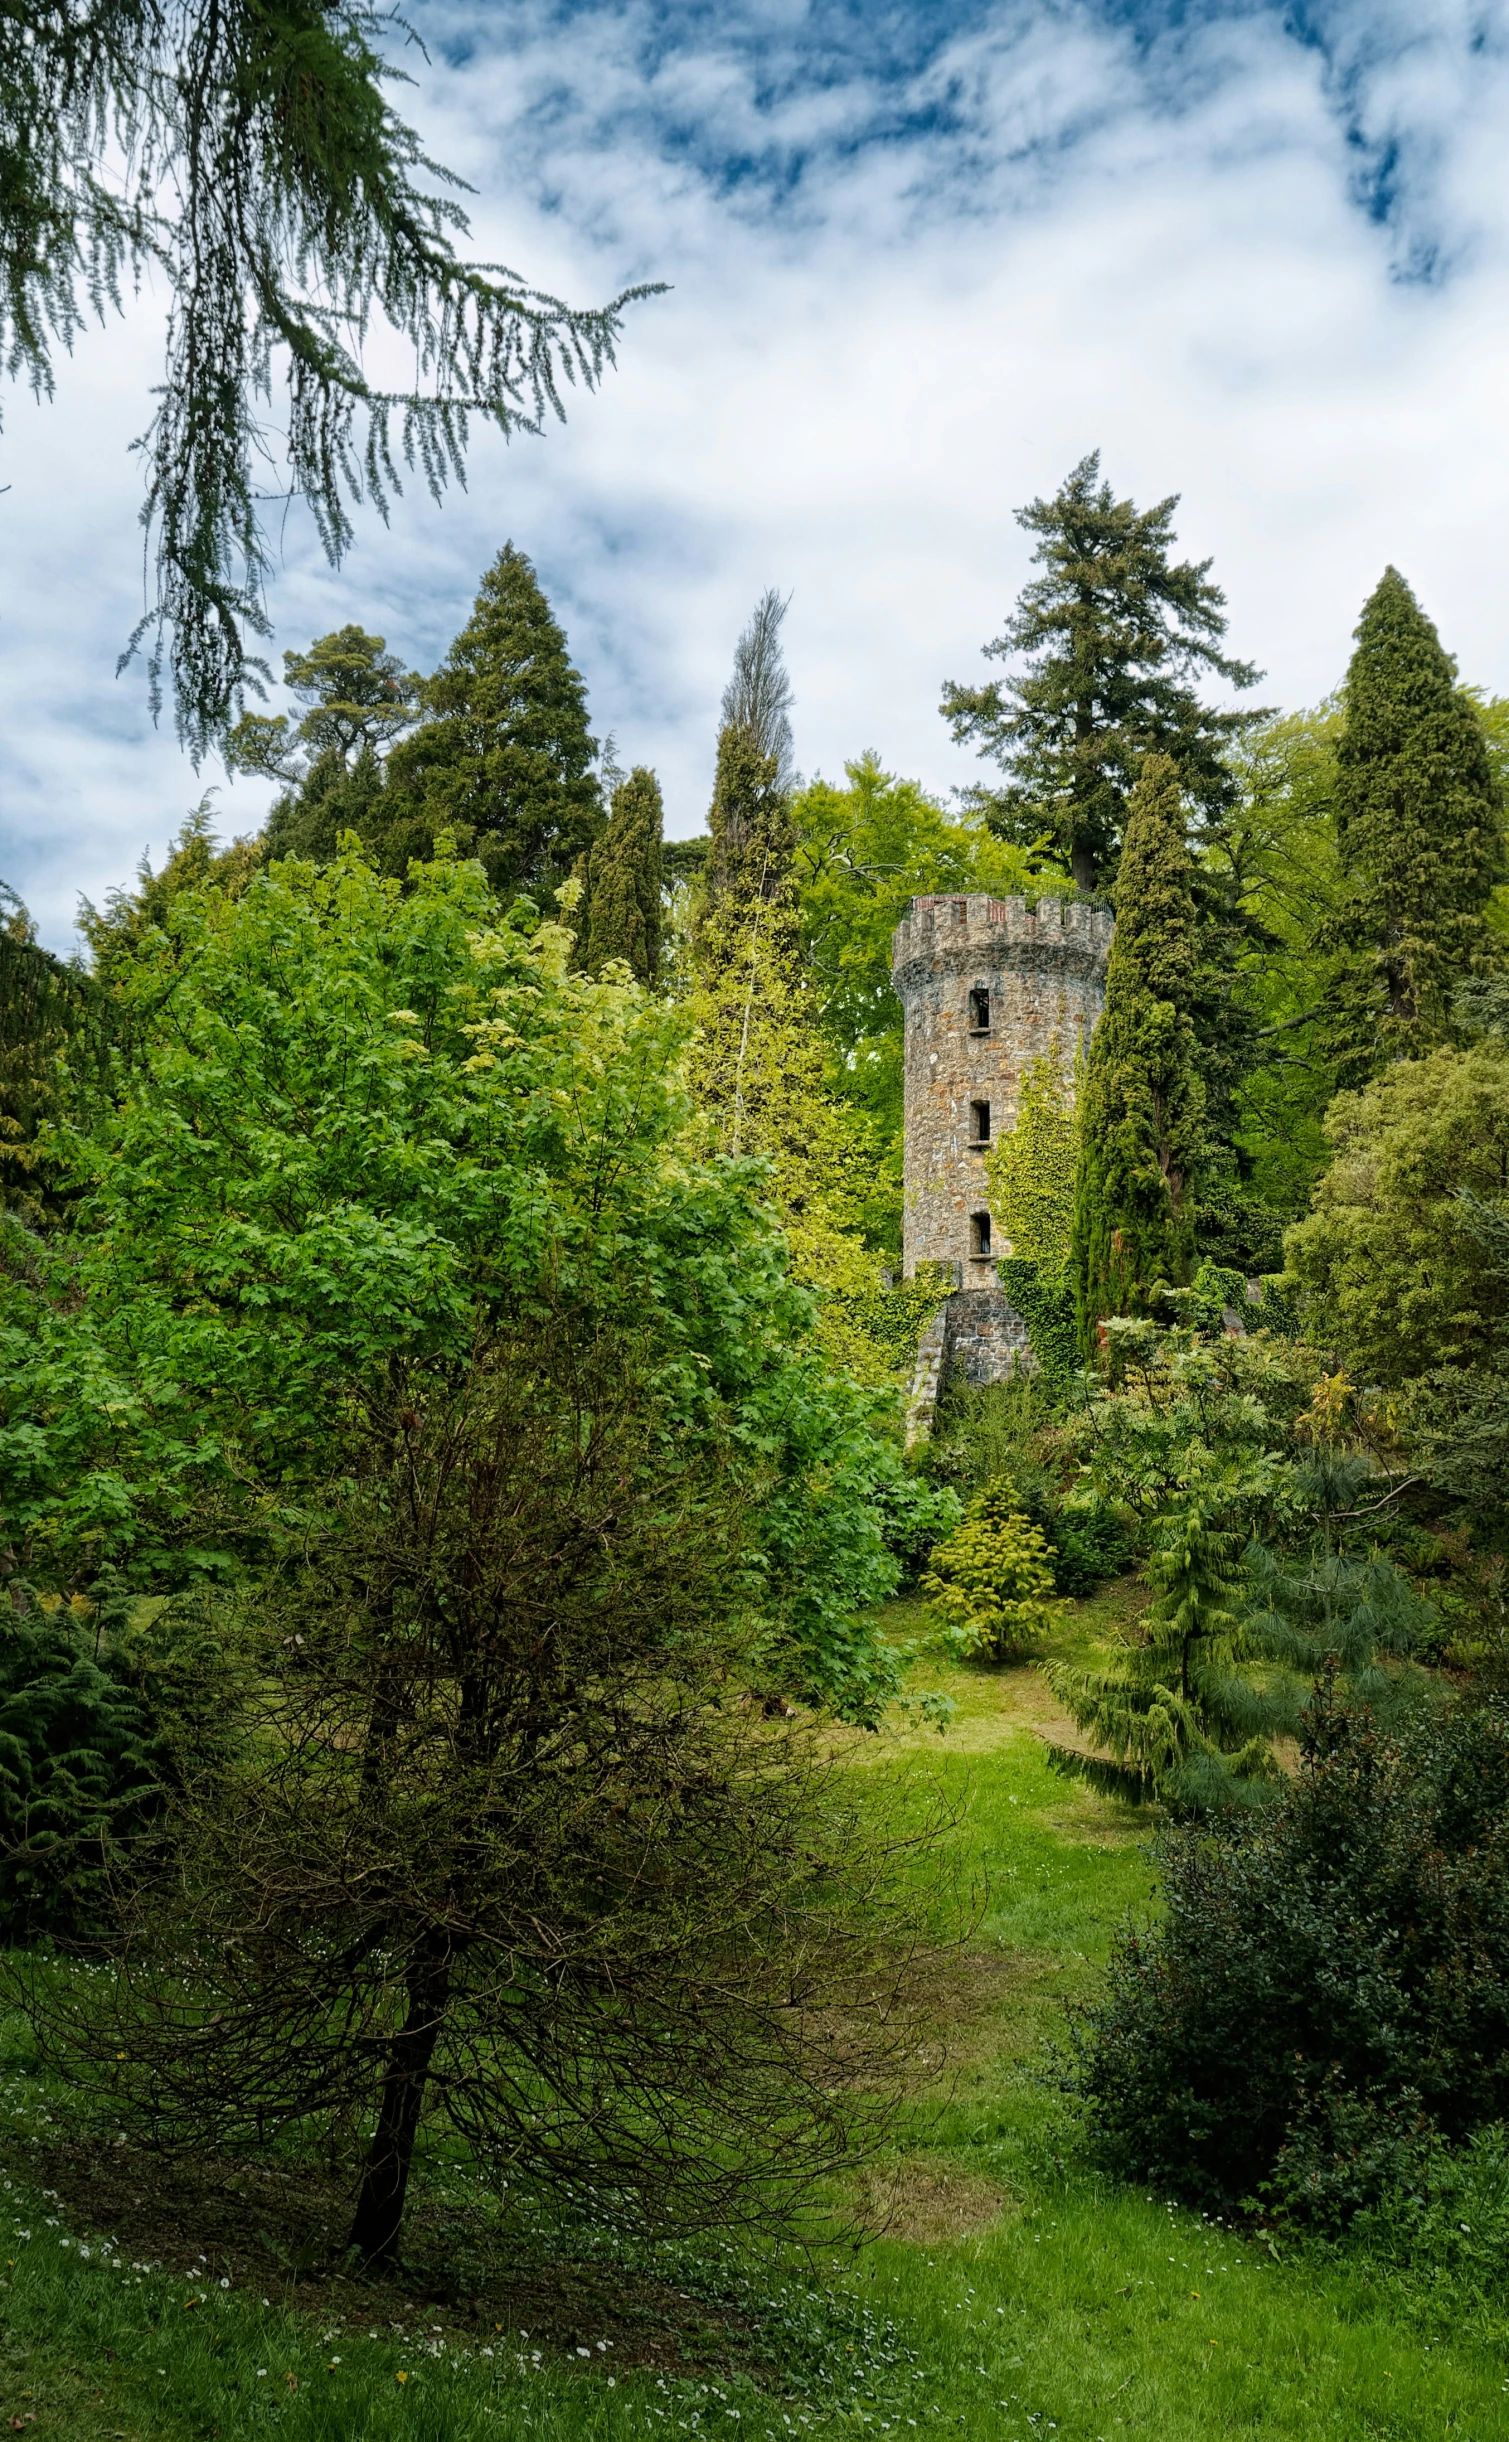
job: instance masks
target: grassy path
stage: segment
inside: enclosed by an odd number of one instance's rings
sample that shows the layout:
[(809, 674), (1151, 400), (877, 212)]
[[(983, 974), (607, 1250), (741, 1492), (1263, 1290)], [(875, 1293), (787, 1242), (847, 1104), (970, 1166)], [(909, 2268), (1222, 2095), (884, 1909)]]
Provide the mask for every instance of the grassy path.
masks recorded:
[[(604, 2258), (598, 2286), (579, 2284), (567, 2309), (543, 2272), (530, 2325), (515, 2304), (501, 2326), (484, 2299), (342, 2299), (288, 2275), (282, 2292), (179, 2259), (145, 2273), (36, 2191), (33, 2154), (0, 2136), (8, 2192), (0, 2189), (0, 2427), (66, 2442), (284, 2435), (326, 2442), (464, 2442), (499, 2433), (599, 2442), (635, 2436), (959, 2435), (1022, 2442), (1403, 2442), (1509, 2438), (1509, 2327), (1433, 2330), (1390, 2279), (1341, 2263), (1289, 2260), (1061, 2162), (1054, 2100), (1034, 2071), (1070, 1997), (1090, 1986), (1117, 1921), (1151, 1896), (1145, 1824), (1048, 1771), (1037, 1732), (1053, 1719), (1047, 1692), (1031, 1672), (927, 1671), (959, 1704), (948, 1735), (911, 1729), (855, 1747), (858, 1767), (940, 1790), (960, 1805), (959, 1859), (988, 1885), (978, 1926), (935, 1998), (950, 2037), (947, 2100), (907, 2129), (867, 2189), (890, 2234), (817, 2266), (712, 2250), (658, 2259), (658, 2292)], [(627, 2301), (714, 2298), (742, 2329), (773, 2335), (767, 2353), (718, 2350), (663, 2313), (664, 2344), (634, 2355)], [(0, 2095), (0, 2126), (36, 2127), (51, 2105), (41, 2082), (13, 2068)], [(1080, 1645), (1106, 1632), (1124, 1596), (1080, 1608), (1064, 1634)]]

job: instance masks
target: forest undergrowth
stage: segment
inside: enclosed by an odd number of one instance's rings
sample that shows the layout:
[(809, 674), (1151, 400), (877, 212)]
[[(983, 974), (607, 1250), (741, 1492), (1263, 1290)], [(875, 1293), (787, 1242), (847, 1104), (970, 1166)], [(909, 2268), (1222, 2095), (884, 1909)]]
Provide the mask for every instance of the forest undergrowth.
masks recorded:
[[(847, 2202), (874, 2235), (801, 2252), (729, 2239), (638, 2247), (527, 2195), (494, 2204), (454, 2144), (425, 2158), (400, 2262), (388, 2275), (353, 2274), (341, 2254), (342, 2191), (317, 2160), (145, 2162), (102, 2124), (87, 2127), (35, 2066), (20, 2022), (7, 2025), (0, 2107), (0, 2412), (9, 2428), (64, 2442), (161, 2442), (272, 2432), (350, 2442), (408, 2434), (455, 2442), (504, 2431), (563, 2437), (944, 2432), (1079, 2442), (1229, 2437), (1388, 2438), (1500, 2435), (1509, 2419), (1509, 2318), (1491, 2231), (1426, 2266), (1377, 2232), (1330, 2251), (1258, 2220), (1226, 2228), (1089, 2170), (1051, 2075), (1069, 2004), (1093, 1991), (1116, 1927), (1154, 1904), (1151, 1817), (1050, 1771), (1043, 1742), (1065, 1726), (1037, 1669), (930, 1662), (917, 1675), (956, 1706), (947, 1734), (904, 1723), (879, 1736), (849, 1733), (855, 1771), (951, 1806), (964, 1923), (933, 1989), (934, 2077)], [(1052, 1640), (1055, 1659), (1093, 1663), (1145, 1595), (1127, 1579), (1068, 1609)], [(894, 1605), (887, 1626), (903, 1639), (923, 1625), (916, 1607)]]

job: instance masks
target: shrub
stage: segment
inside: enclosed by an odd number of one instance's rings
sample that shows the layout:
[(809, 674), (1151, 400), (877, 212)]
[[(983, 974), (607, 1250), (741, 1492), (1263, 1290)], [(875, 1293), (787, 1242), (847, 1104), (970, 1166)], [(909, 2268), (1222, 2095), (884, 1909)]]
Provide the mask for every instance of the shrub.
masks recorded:
[(106, 1907), (109, 1866), (123, 1832), (141, 1820), (156, 1796), (147, 1723), (129, 1688), (99, 1663), (73, 1612), (57, 1603), (49, 1612), (33, 1606), (0, 1627), (0, 1942), (14, 1943), (41, 1935), (78, 1938), (95, 1930)]
[(1258, 1817), (1167, 1834), (1161, 1852), (1166, 1913), (1154, 1928), (1128, 1930), (1116, 1945), (1104, 1997), (1076, 2014), (1069, 2083), (1081, 2095), (1094, 2141), (1120, 2171), (1208, 2205), (1268, 2195), (1295, 2215), (1335, 2226), (1399, 2188), (1434, 2142), (1456, 2145), (1509, 2111), (1509, 1702), (1497, 1697), (1384, 1734), (1369, 1711), (1343, 1708), (1326, 1686), (1311, 1709), (1299, 1781)]
[(1025, 1652), (1049, 1630), (1060, 1607), (1051, 1601), (1054, 1579), (1049, 1548), (1040, 1529), (1026, 1519), (1009, 1484), (989, 1487), (970, 1503), (955, 1534), (934, 1548), (930, 1569), (921, 1582), (930, 1603), (943, 1622), (944, 1641), (960, 1656), (983, 1654), (999, 1660)]

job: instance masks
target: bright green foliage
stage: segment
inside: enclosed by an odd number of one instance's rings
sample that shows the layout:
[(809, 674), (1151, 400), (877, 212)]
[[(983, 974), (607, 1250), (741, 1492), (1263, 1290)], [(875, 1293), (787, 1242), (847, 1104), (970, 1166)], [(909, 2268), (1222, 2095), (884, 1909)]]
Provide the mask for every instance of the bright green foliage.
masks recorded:
[(417, 719), (421, 680), (385, 649), (385, 639), (350, 625), (315, 641), (307, 653), (284, 653), (284, 684), (309, 707), (295, 724), (286, 716), (244, 715), (227, 739), (225, 753), (230, 769), (271, 775), (285, 781), (287, 791), (272, 807), (263, 840), (268, 857), (298, 855), (328, 862), (343, 831), (369, 832), (382, 787), (384, 751)]
[[(1232, 903), (1245, 935), (1240, 957), (1244, 987), (1253, 1002), (1262, 1042), (1251, 1046), (1236, 1088), (1237, 1114), (1231, 1163), (1208, 1180), (1198, 1226), (1202, 1251), (1249, 1274), (1278, 1269), (1280, 1228), (1307, 1208), (1311, 1187), (1328, 1159), (1321, 1122), (1337, 1083), (1325, 1027), (1325, 1001), (1338, 959), (1318, 949), (1321, 932), (1344, 886), (1336, 841), (1337, 755), (1344, 715), (1335, 698), (1308, 712), (1271, 721), (1237, 744), (1231, 753), (1239, 797), (1200, 856)], [(1202, 1008), (1197, 1031), (1211, 1024)]]
[(984, 1158), (992, 1212), (1013, 1256), (1036, 1265), (1047, 1282), (1058, 1282), (1068, 1268), (1071, 1248), (1078, 1153), (1078, 1130), (1074, 1094), (1059, 1061), (1049, 1055), (1028, 1064), (1019, 1082), (1016, 1121)]
[(587, 855), (586, 896), (578, 939), (584, 967), (599, 975), (608, 959), (622, 960), (645, 988), (653, 988), (658, 981), (661, 942), (663, 806), (655, 774), (640, 766), (614, 790), (607, 827)]
[[(532, 431), (561, 406), (560, 378), (592, 386), (611, 357), (623, 298), (601, 312), (576, 313), (499, 271), (459, 259), (453, 239), (467, 228), (450, 178), (386, 102), (383, 44), (395, 21), (344, 0), (277, 0), (208, 9), (186, 0), (57, 0), (57, 5), (0, 14), (0, 361), (50, 396), (54, 350), (144, 282), (167, 300), (166, 363), (144, 449), (155, 598), (131, 641), (154, 635), (149, 668), (155, 702), (164, 662), (171, 671), (181, 731), (198, 754), (225, 728), (262, 665), (248, 657), (247, 638), (267, 633), (262, 592), (279, 544), (264, 526), (264, 504), (302, 497), (332, 560), (352, 541), (351, 506), (364, 499), (384, 511), (404, 465), (419, 468), (432, 494), (462, 472), (470, 420)], [(412, 370), (409, 391), (386, 389), (361, 362), (367, 336), (387, 329)], [(268, 415), (277, 379), (287, 382), (286, 404)]]
[(1105, 1010), (1092, 1038), (1083, 1089), (1071, 1264), (1082, 1338), (1088, 1348), (1101, 1317), (1140, 1311), (1154, 1285), (1187, 1282), (1193, 1253), (1196, 1180), (1205, 1149), (1203, 1094), (1190, 1009), (1196, 968), (1196, 926), (1179, 775), (1167, 756), (1150, 756), (1132, 801), (1116, 894), (1116, 927), (1109, 955)]
[(993, 813), (1007, 835), (1024, 842), (1049, 837), (1085, 889), (1113, 878), (1134, 783), (1150, 752), (1172, 756), (1191, 800), (1209, 816), (1224, 810), (1234, 794), (1224, 752), (1252, 717), (1207, 709), (1193, 683), (1207, 671), (1239, 689), (1255, 684), (1258, 672), (1221, 654), (1225, 596), (1209, 579), (1209, 563), (1172, 562), (1174, 495), (1144, 513), (1099, 480), (1099, 452), (1083, 459), (1051, 500), (1035, 500), (1018, 513), (1018, 523), (1039, 538), (1033, 561), (1045, 571), (1026, 588), (1002, 635), (984, 650), (991, 659), (1025, 658), (1020, 674), (975, 689), (948, 682), (941, 707), (957, 740), (976, 739), (1011, 775)]
[(962, 1521), (948, 1539), (934, 1547), (921, 1585), (932, 1609), (943, 1623), (944, 1643), (959, 1656), (984, 1655), (1000, 1660), (1022, 1655), (1051, 1631), (1063, 1606), (1052, 1602), (1054, 1582), (1051, 1553), (1041, 1530), (1023, 1515), (1011, 1484), (986, 1486), (968, 1505)]
[(1435, 1367), (1473, 1365), (1492, 1355), (1509, 1308), (1509, 1285), (1461, 1201), (1463, 1190), (1497, 1203), (1509, 1192), (1509, 1046), (1492, 1038), (1466, 1052), (1442, 1047), (1421, 1060), (1397, 1062), (1362, 1092), (1339, 1095), (1325, 1123), (1335, 1158), (1315, 1190), (1314, 1210), (1285, 1236), (1288, 1278), (1302, 1294), (1313, 1337), (1340, 1350), (1359, 1380), (1401, 1388)]
[(564, 877), (601, 828), (600, 790), (594, 769), (596, 742), (589, 733), (585, 688), (529, 559), (509, 543), (484, 576), (470, 619), (423, 690), (426, 720), (390, 754), (383, 805), (372, 818), (371, 836), (382, 869), (402, 878), (412, 857), (428, 858), (442, 832), (479, 859), (495, 892), (504, 897), (521, 887), (540, 895)]
[(1382, 1062), (1416, 1056), (1448, 1037), (1451, 995), (1463, 977), (1498, 964), (1503, 952), (1485, 912), (1504, 870), (1502, 799), (1477, 709), (1456, 683), (1456, 667), (1404, 579), (1390, 567), (1365, 606), (1345, 687), (1345, 726), (1337, 751), (1337, 834), (1347, 887), (1325, 933), (1329, 944), (1351, 954), (1334, 990), (1333, 1041), (1343, 1080), (1359, 1083)]
[[(173, 904), (184, 893), (210, 891), (236, 895), (262, 862), (258, 843), (240, 838), (222, 850), (217, 843), (208, 797), (184, 820), (161, 873), (154, 873), (146, 855), (138, 866), (135, 890), (110, 890), (103, 914), (86, 900), (81, 904), (80, 927), (90, 947), (96, 979), (111, 990), (129, 975), (132, 963), (151, 936), (164, 942)], [(111, 1021), (117, 1028), (127, 1020), (124, 1006), (118, 1006)]]
[(730, 1501), (750, 1517), (757, 1581), (729, 1598), (755, 1602), (775, 1673), (867, 1718), (887, 1699), (899, 1665), (859, 1615), (896, 1582), (887, 1524), (904, 1476), (898, 1453), (875, 1433), (876, 1403), (830, 1375), (812, 1341), (812, 1308), (761, 1203), (765, 1180), (744, 1163), (691, 1161), (684, 1136), (683, 1021), (627, 984), (570, 975), (568, 934), (521, 911), (503, 925), (478, 867), (441, 860), (400, 887), (347, 851), (322, 873), (292, 861), (258, 875), (234, 898), (211, 886), (183, 889), (115, 971), (117, 1003), (139, 1046), (110, 1110), (64, 1138), (78, 1198), (67, 1234), (0, 1282), (0, 1503), (23, 1568), (41, 1588), (73, 1589), (112, 1565), (143, 1590), (231, 1571), (333, 1495), (366, 1397), (395, 1364), (460, 1364), (484, 1314), (549, 1296), (658, 1335), (653, 1366), (689, 1449), (727, 1450)]

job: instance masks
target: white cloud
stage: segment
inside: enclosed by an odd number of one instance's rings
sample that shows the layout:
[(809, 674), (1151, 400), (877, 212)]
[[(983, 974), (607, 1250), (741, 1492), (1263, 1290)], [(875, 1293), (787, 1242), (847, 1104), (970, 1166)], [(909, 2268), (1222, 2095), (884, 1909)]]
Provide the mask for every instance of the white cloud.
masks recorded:
[[(473, 179), (475, 247), (582, 301), (651, 274), (675, 287), (631, 313), (619, 371), (542, 442), (478, 441), (469, 492), (436, 511), (420, 488), (397, 506), (389, 533), (367, 517), (345, 571), (332, 575), (296, 525), (273, 602), (280, 650), (348, 617), (381, 627), (406, 658), (431, 663), (465, 614), (481, 568), (508, 535), (535, 556), (621, 755), (660, 767), (674, 830), (700, 826), (732, 637), (765, 584), (788, 588), (799, 760), (832, 773), (865, 745), (942, 789), (974, 775), (935, 713), (941, 679), (973, 676), (1027, 565), (1013, 510), (1098, 444), (1111, 480), (1143, 501), (1180, 490), (1183, 546), (1214, 561), (1231, 600), (1233, 648), (1268, 666), (1265, 701), (1310, 701), (1338, 679), (1360, 602), (1389, 558), (1409, 573), (1470, 677), (1509, 689), (1509, 625), (1497, 545), (1509, 499), (1502, 434), (1509, 342), (1501, 173), (1509, 99), (1499, 28), (1452, 6), (1333, 7), (1306, 44), (1271, 9), (1230, 7), (1159, 33), (1068, 4), (988, 8), (900, 75), (834, 47), (833, 23), (801, 9), (670, 19), (642, 0), (591, 10), (497, 12), (450, 0), (422, 12), (427, 35), (476, 37), (463, 66), (438, 43), (412, 104), (430, 148)], [(83, 345), (52, 408), (8, 411), (10, 566), (0, 630), (13, 714), (5, 744), (6, 871), (61, 943), (75, 892), (125, 878), (143, 841), (162, 843), (201, 784), (145, 719), (139, 684), (108, 675), (141, 598), (132, 470), (122, 455), (153, 375), (149, 317)], [(223, 799), (236, 829), (256, 820), (263, 796), (243, 783)], [(1377, 220), (1358, 204), (1357, 180), (1394, 201)]]

